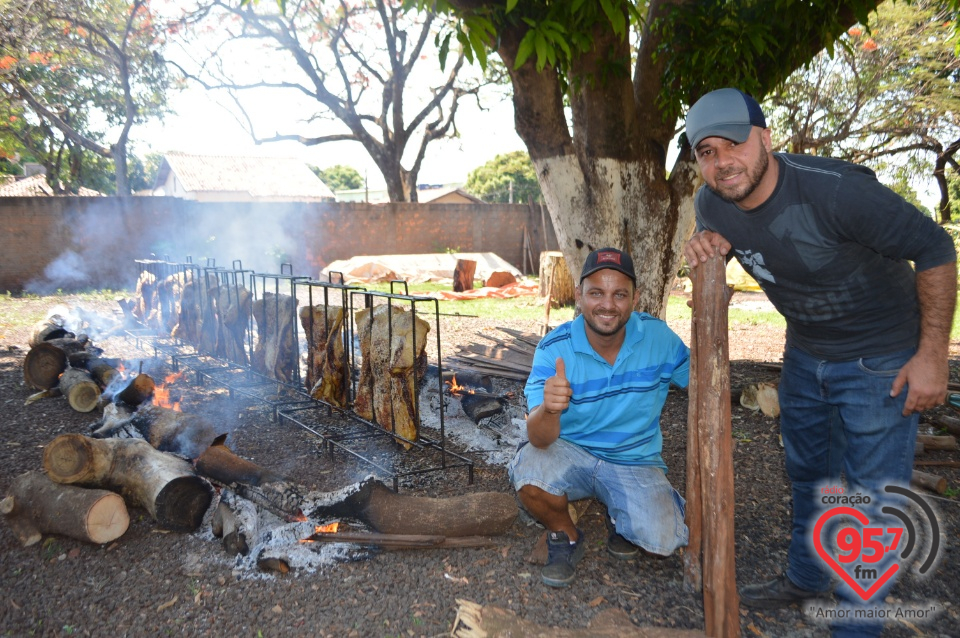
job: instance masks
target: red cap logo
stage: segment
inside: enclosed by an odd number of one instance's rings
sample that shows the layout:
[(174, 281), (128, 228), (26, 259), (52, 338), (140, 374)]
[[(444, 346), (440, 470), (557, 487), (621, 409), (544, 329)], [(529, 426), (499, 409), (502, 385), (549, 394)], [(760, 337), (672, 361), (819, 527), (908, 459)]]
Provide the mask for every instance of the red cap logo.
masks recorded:
[(613, 263), (617, 265), (621, 265), (621, 254), (614, 252), (600, 252), (597, 256), (597, 263)]

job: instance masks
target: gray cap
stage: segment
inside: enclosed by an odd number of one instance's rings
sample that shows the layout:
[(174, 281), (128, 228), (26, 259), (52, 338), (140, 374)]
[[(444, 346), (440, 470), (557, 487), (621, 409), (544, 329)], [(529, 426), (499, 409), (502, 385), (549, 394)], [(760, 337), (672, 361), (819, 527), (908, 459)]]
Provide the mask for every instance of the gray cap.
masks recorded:
[(690, 109), (686, 118), (686, 134), (691, 147), (695, 149), (704, 138), (715, 136), (741, 143), (746, 141), (753, 126), (766, 128), (765, 117), (758, 103), (750, 96), (734, 88), (725, 88), (710, 92), (698, 100)]

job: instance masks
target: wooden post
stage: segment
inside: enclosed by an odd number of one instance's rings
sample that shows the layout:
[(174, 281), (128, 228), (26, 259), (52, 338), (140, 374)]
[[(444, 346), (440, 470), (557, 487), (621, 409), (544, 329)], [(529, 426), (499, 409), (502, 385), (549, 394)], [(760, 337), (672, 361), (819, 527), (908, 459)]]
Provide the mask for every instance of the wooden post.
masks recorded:
[(462, 292), (473, 289), (473, 281), (476, 270), (477, 262), (473, 260), (457, 259), (453, 276), (453, 292)]
[[(697, 366), (698, 356), (696, 323), (697, 318), (695, 309), (691, 321), (688, 397), (687, 440), (686, 496), (686, 522), (689, 532), (688, 544), (683, 556), (684, 572), (684, 587), (687, 591), (700, 592), (703, 585), (702, 560), (702, 514), (700, 452), (698, 416), (698, 382)], [(690, 278), (695, 282), (699, 269), (691, 269)]]
[[(740, 636), (739, 599), (736, 587), (734, 531), (734, 503), (728, 339), (727, 332), (728, 308), (724, 257), (718, 254), (695, 268), (693, 331), (696, 335), (691, 340), (697, 350), (694, 358), (696, 369), (690, 368), (693, 391), (690, 396), (691, 409), (695, 410), (697, 444), (687, 455), (698, 455), (695, 471), (699, 470), (699, 489), (702, 512), (702, 561), (705, 631), (711, 637), (728, 638)], [(696, 489), (697, 485), (688, 485), (688, 494)]]

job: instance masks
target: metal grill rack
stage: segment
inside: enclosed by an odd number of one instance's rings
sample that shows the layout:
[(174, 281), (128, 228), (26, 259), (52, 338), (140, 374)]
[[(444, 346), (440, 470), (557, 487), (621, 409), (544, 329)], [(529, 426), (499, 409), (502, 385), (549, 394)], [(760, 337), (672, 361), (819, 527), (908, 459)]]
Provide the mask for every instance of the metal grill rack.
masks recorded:
[[(348, 423), (326, 419), (316, 413), (320, 406), (295, 406), (280, 410), (280, 420), (291, 422), (319, 437), (323, 448), (331, 454), (344, 453), (376, 469), (380, 474), (379, 479), (392, 480), (395, 491), (401, 478), (447, 469), (466, 468), (469, 484), (473, 483), (473, 460), (447, 450), (443, 408), (439, 410), (439, 437), (431, 438), (424, 435), (420, 411), (420, 386), (433, 380), (413, 374), (414, 389), (413, 394), (417, 436), (413, 440), (386, 429), (377, 421), (375, 408), (372, 420), (364, 418), (351, 409), (342, 409), (318, 398), (329, 416), (334, 410), (347, 417)], [(416, 327), (417, 305), (432, 305), (432, 328), (436, 337), (437, 384), (439, 396), (443, 398), (443, 380), (440, 350), (439, 305), (437, 299), (392, 293), (394, 286), (402, 283), (407, 294), (406, 282), (391, 282), (391, 293), (381, 293), (329, 282), (307, 281), (296, 284), (307, 289), (311, 307), (315, 290), (323, 290), (325, 313), (330, 308), (330, 292), (339, 290), (341, 305), (345, 309), (343, 362), (350, 373), (349, 401), (352, 406), (357, 396), (359, 379), (353, 374), (359, 358), (353, 346), (357, 336), (354, 310), (359, 299), (363, 308), (373, 309), (380, 299), (387, 309), (388, 342), (393, 343), (392, 318), (394, 304), (408, 305), (412, 324), (411, 339), (416, 343)], [(396, 444), (417, 450), (417, 454), (397, 453)]]
[[(290, 264), (282, 264), (280, 274), (264, 274), (244, 269), (239, 259), (229, 268), (218, 267), (212, 258), (201, 267), (188, 260), (179, 265), (168, 261), (138, 260), (138, 280), (148, 271), (158, 283), (176, 276), (181, 294), (189, 283), (203, 321), (196, 323), (209, 331), (215, 325), (217, 338), (207, 339), (197, 333), (171, 336), (151, 326), (127, 332), (143, 350), (148, 342), (157, 357), (165, 355), (175, 371), (191, 371), (197, 385), (215, 385), (227, 390), (231, 398), (239, 396), (270, 408), (274, 422), (293, 424), (317, 436), (320, 449), (333, 456), (339, 452), (373, 468), (379, 479), (392, 481), (396, 491), (404, 477), (465, 467), (469, 485), (473, 482), (473, 460), (446, 449), (446, 436), (442, 404), (444, 393), (440, 348), (439, 302), (434, 298), (410, 296), (405, 282), (390, 282), (390, 293), (373, 292), (343, 283), (343, 273), (332, 273), (326, 282), (295, 275)], [(382, 427), (375, 412), (372, 419), (363, 418), (352, 409), (358, 393), (357, 370), (360, 358), (356, 350), (355, 308), (372, 308), (385, 304), (389, 327), (388, 343), (393, 343), (392, 313), (410, 311), (413, 341), (417, 340), (415, 316), (429, 317), (435, 336), (436, 377), (413, 375), (414, 397), (419, 397), (421, 385), (436, 382), (441, 400), (438, 437), (427, 437), (423, 431), (418, 398), (413, 401), (418, 435), (408, 439)], [(307, 366), (316, 346), (313, 342), (313, 312), (307, 313), (308, 321), (303, 340), (298, 333), (300, 303), (313, 308), (316, 301), (324, 307), (324, 322), (331, 308), (343, 308), (343, 325), (340, 331), (345, 403), (339, 406), (312, 396), (301, 368), (303, 363), (300, 352), (305, 350)], [(264, 370), (260, 347), (265, 328), (272, 321), (282, 335), (277, 341), (289, 340), (290, 350), (278, 369)], [(233, 339), (234, 349), (223, 348), (224, 334)], [(166, 310), (174, 314), (181, 299), (175, 299)], [(403, 294), (394, 293), (396, 285), (403, 285)], [(280, 320), (286, 318), (290, 324), (280, 329)], [(332, 282), (333, 274), (339, 275), (340, 284)]]

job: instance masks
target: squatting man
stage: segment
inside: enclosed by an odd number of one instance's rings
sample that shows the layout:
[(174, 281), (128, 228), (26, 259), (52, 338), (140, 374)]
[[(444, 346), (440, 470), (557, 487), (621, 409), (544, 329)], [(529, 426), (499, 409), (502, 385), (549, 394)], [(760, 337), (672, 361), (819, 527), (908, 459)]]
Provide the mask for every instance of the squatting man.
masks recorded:
[(527, 431), (529, 442), (522, 445), (508, 469), (522, 507), (547, 528), (548, 561), (541, 573), (544, 584), (561, 588), (575, 581), (575, 568), (586, 548), (584, 532), (576, 527), (568, 512), (568, 501), (595, 497), (607, 507), (608, 551), (616, 558), (630, 560), (644, 551), (665, 557), (688, 542), (688, 530), (684, 523), (684, 500), (666, 479), (659, 419), (671, 383), (686, 388), (689, 374), (689, 349), (664, 321), (633, 310), (639, 299), (633, 262), (628, 254), (611, 247), (591, 252), (583, 266), (575, 297), (581, 315), (553, 330), (539, 342), (525, 391), (528, 406)]

